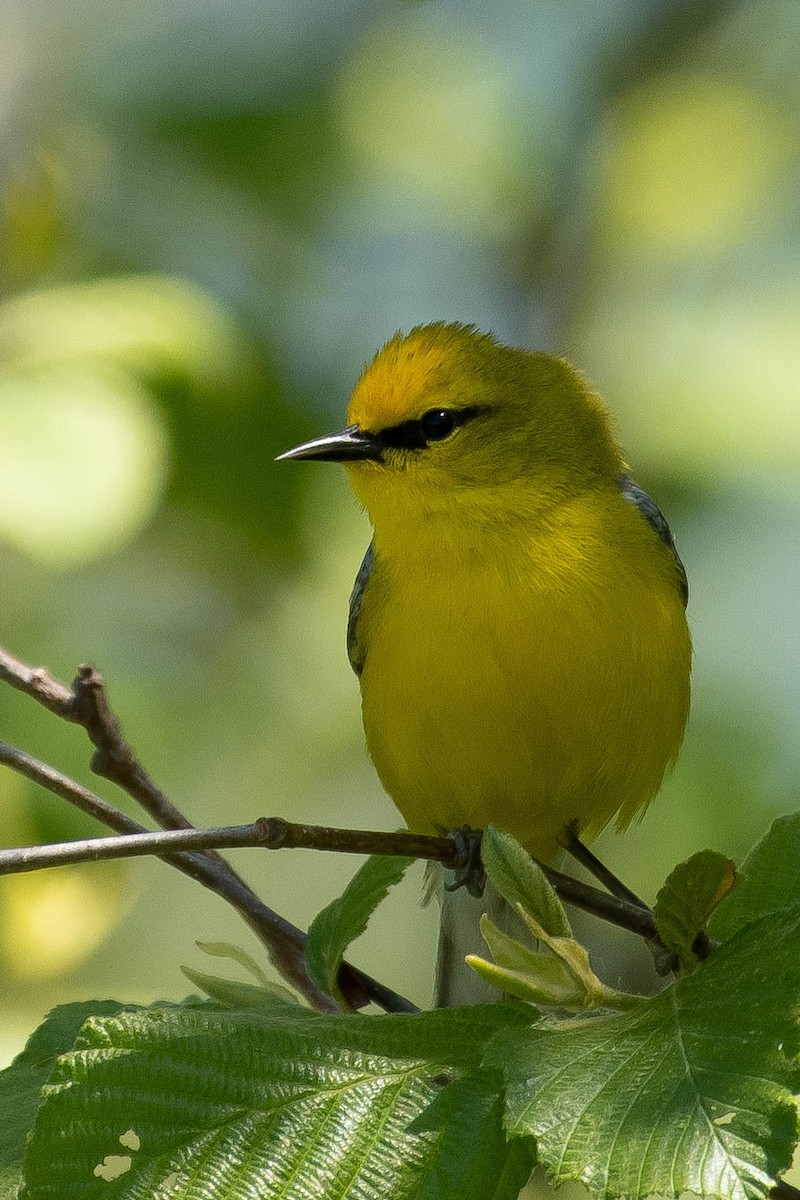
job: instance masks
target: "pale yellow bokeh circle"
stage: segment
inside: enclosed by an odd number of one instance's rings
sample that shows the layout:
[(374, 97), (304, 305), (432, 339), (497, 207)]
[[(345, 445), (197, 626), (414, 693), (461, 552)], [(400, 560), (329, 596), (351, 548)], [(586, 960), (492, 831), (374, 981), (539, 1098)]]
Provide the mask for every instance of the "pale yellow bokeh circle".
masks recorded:
[(660, 250), (687, 253), (707, 245), (725, 246), (743, 236), (743, 225), (759, 211), (780, 173), (796, 151), (796, 132), (778, 109), (761, 96), (728, 80), (708, 74), (668, 74), (654, 79), (628, 96), (616, 109), (610, 122), (602, 197), (608, 229), (622, 238), (643, 237)]
[(7, 977), (21, 981), (46, 979), (80, 965), (103, 940), (120, 919), (119, 870), (63, 867), (59, 869), (8, 876), (2, 883), (3, 918), (0, 927), (0, 954)]
[(117, 549), (140, 531), (161, 497), (167, 474), (167, 438), (159, 411), (148, 393), (130, 374), (92, 363), (92, 368), (59, 364), (33, 372), (9, 371), (0, 376), (0, 538), (50, 567), (72, 567)]
[(370, 28), (339, 76), (335, 97), (340, 129), (354, 165), (366, 185), (390, 198), (394, 221), (407, 220), (495, 235), (515, 226), (537, 203), (526, 167), (531, 153), (526, 147), (535, 131), (519, 122), (516, 86), (503, 60), (471, 28), (432, 17), (426, 12), (406, 12)]

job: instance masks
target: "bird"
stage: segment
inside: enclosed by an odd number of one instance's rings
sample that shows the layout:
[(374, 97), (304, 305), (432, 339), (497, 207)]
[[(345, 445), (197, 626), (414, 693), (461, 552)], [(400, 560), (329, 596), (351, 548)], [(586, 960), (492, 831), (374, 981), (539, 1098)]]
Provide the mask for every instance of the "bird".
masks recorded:
[(351, 396), (345, 428), (288, 450), (279, 458), (343, 463), (374, 530), (351, 595), (347, 636), (349, 659), (359, 679), (367, 748), (383, 785), (411, 831), (430, 834), (491, 823), (511, 833), (539, 861), (551, 861), (571, 838), (593, 839), (613, 818), (622, 830), (650, 804), (679, 752), (689, 712), (692, 647), (686, 616), (687, 580), (669, 526), (657, 504), (632, 478), (603, 401), (569, 362), (553, 354), (508, 346), (472, 325), (436, 321), (393, 336), (364, 369)]

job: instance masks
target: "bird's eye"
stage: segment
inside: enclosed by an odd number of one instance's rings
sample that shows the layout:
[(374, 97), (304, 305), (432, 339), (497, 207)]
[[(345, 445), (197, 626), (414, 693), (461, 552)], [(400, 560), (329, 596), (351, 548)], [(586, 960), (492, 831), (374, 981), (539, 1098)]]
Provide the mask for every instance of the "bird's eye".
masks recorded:
[(426, 442), (442, 440), (448, 437), (455, 429), (459, 423), (457, 415), (453, 411), (442, 409), (428, 411), (422, 416), (419, 423), (422, 435)]

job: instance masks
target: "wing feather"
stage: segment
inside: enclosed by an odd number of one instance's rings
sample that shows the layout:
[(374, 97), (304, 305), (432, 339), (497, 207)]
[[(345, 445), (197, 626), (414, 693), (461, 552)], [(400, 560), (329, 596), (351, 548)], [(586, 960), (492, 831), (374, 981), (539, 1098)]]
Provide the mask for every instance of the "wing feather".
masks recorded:
[(347, 648), (349, 660), (356, 675), (360, 675), (363, 668), (365, 656), (365, 647), (359, 644), (357, 631), (358, 619), (361, 611), (364, 595), (372, 573), (374, 564), (374, 556), (373, 543), (371, 542), (367, 549), (357, 574), (349, 603), (349, 613), (347, 631)]
[(678, 554), (674, 539), (668, 523), (662, 511), (650, 495), (627, 474), (623, 474), (618, 477), (617, 482), (621, 494), (625, 500), (636, 508), (672, 553), (678, 568), (679, 584), (684, 605), (688, 603), (688, 581), (684, 565)]

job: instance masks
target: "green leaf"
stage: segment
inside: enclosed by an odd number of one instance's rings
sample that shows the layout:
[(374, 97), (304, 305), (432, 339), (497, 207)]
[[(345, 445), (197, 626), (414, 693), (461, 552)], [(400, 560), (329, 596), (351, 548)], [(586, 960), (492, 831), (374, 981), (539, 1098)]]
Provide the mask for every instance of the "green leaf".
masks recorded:
[[(502, 1127), (501, 1078), (486, 1073), (457, 1080), (444, 1089), (410, 1126), (410, 1131), (416, 1133), (430, 1131), (440, 1134), (433, 1170), (422, 1183), (414, 1200), (437, 1200), (452, 1196), (474, 1195), (486, 1200), (509, 1196), (516, 1200), (519, 1191), (528, 1180), (535, 1162), (534, 1144), (523, 1137), (507, 1143)], [(498, 1176), (498, 1163), (504, 1163)]]
[(800, 899), (800, 812), (776, 819), (766, 834), (755, 846), (739, 869), (736, 885), (714, 914), (708, 930), (714, 937), (724, 941), (746, 925), (766, 914), (779, 912)]
[(538, 922), (550, 936), (570, 938), (572, 933), (564, 908), (541, 868), (509, 833), (488, 824), (483, 836), (481, 852), (484, 866), (489, 878), (500, 893), (512, 907), (521, 904)]
[(654, 910), (655, 921), (659, 933), (666, 946), (676, 954), (683, 969), (693, 968), (697, 963), (692, 947), (698, 933), (704, 929), (713, 911), (730, 891), (736, 880), (735, 864), (723, 855), (710, 849), (697, 853), (673, 870), (658, 893)]
[(181, 971), (191, 982), (208, 996), (228, 1007), (264, 1010), (271, 1012), (278, 1016), (287, 1013), (295, 1017), (301, 1011), (313, 1016), (310, 1009), (302, 1009), (289, 991), (277, 985), (268, 987), (259, 987), (245, 982), (216, 977), (182, 965)]
[(7, 1068), (0, 1073), (0, 1200), (15, 1198), (22, 1179), (21, 1172), (26, 1139), (33, 1127), (39, 1105), (41, 1090), (53, 1069), (57, 1057), (72, 1046), (79, 1029), (88, 1016), (98, 1014), (114, 1014), (123, 1007), (113, 1001), (89, 1001), (63, 1005), (53, 1009), (29, 1039), (25, 1047)]
[(559, 960), (550, 955), (541, 954), (534, 956), (537, 961), (528, 963), (525, 968), (515, 968), (488, 961), (475, 955), (467, 955), (465, 961), (483, 979), (501, 992), (533, 1004), (580, 1007), (584, 992), (575, 985), (570, 973)]
[(276, 986), (254, 958), (243, 949), (231, 943), (225, 942), (208, 942), (199, 940), (194, 944), (205, 953), (211, 957), (216, 957), (228, 959), (240, 965), (264, 987), (271, 988)]
[[(501, 1005), (392, 1017), (320, 1016), (275, 1019), (255, 1012), (223, 1012), (210, 1008), (166, 1007), (87, 1021), (74, 1050), (60, 1059), (45, 1094), (26, 1160), (26, 1200), (82, 1200), (110, 1196), (117, 1200), (166, 1200), (174, 1196), (202, 1195), (210, 1200), (250, 1200), (258, 1194), (277, 1200), (443, 1200), (485, 1200), (480, 1188), (487, 1177), (498, 1181), (492, 1196), (498, 1200), (515, 1200), (527, 1152), (508, 1148), (484, 1088), (460, 1094), (435, 1128), (411, 1128), (431, 1102), (459, 1080), (475, 1073), (490, 1036), (501, 1027), (528, 1022), (524, 1005)], [(127, 1154), (130, 1168), (111, 1187), (93, 1173), (100, 1164)], [(491, 1123), (474, 1143), (461, 1143), (458, 1129), (474, 1131), (482, 1119)], [(456, 1142), (464, 1160), (463, 1171), (454, 1161)], [(132, 1136), (137, 1148), (125, 1150)]]
[(531, 927), (539, 945), (543, 943), (548, 947), (546, 952), (530, 949), (495, 926), (484, 913), (480, 923), (481, 933), (494, 959), (493, 964), (475, 955), (466, 955), (466, 962), (487, 982), (501, 991), (531, 1003), (552, 1007), (585, 1009), (593, 1007), (628, 1008), (638, 998), (608, 988), (592, 971), (587, 950), (572, 938), (552, 937), (520, 907), (520, 916)]
[(796, 1138), (796, 1109), (791, 1092), (798, 1086), (796, 1014), (800, 993), (800, 905), (754, 924), (714, 951), (709, 960), (652, 999), (640, 999), (631, 1012), (538, 1022), (525, 1032), (499, 1033), (487, 1056), (487, 1063), (502, 1070), (507, 1084), (506, 1126), (512, 1134), (536, 1137), (539, 1159), (555, 1183), (579, 1179), (598, 1197), (678, 1196), (685, 1191), (732, 1200), (761, 1200), (790, 1165)]
[(411, 858), (375, 855), (368, 858), (344, 890), (343, 894), (320, 912), (309, 927), (306, 960), (309, 973), (317, 986), (330, 995), (338, 995), (336, 978), (345, 953), (349, 945), (364, 932), (374, 910), (385, 897), (390, 887), (399, 882), (408, 868), (415, 860)]

